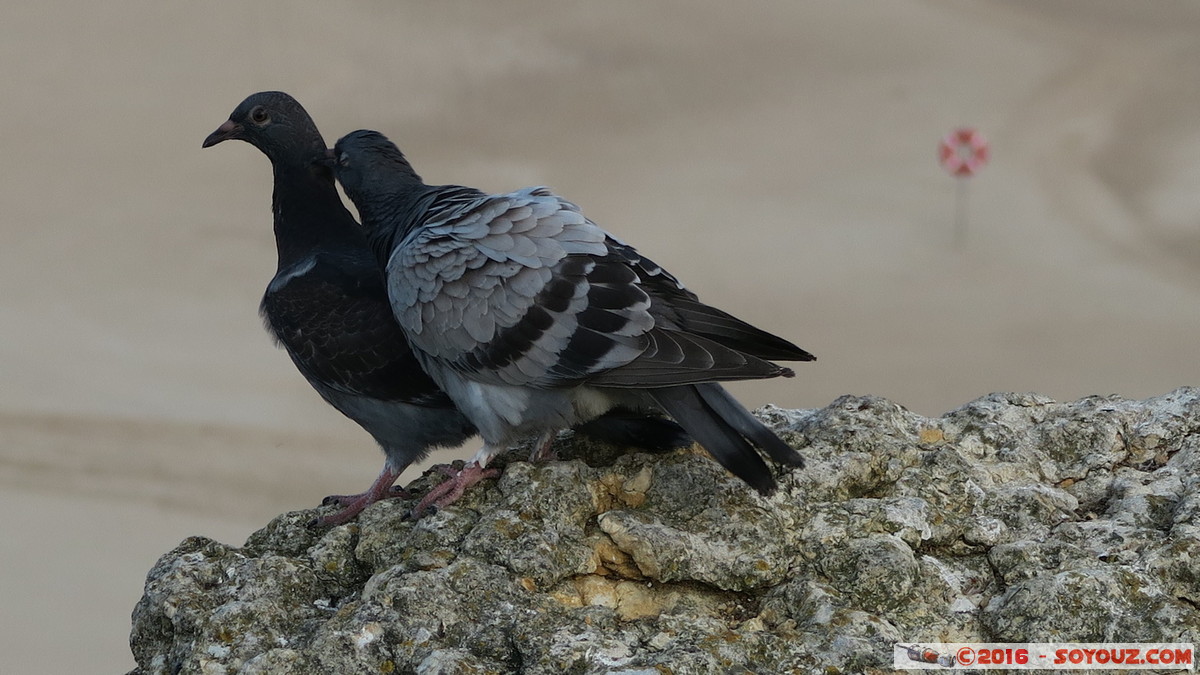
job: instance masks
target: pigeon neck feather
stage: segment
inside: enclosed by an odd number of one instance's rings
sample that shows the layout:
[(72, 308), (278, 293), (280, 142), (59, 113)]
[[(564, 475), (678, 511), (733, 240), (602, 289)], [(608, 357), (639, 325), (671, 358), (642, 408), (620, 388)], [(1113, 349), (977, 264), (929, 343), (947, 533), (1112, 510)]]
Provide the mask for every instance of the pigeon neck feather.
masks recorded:
[(364, 233), (358, 223), (345, 207), (335, 187), (331, 172), (326, 168), (307, 162), (282, 162), (274, 164), (274, 186), (272, 206), (279, 269), (283, 269), (312, 254), (313, 249), (344, 243), (355, 243), (360, 246), (365, 245)]

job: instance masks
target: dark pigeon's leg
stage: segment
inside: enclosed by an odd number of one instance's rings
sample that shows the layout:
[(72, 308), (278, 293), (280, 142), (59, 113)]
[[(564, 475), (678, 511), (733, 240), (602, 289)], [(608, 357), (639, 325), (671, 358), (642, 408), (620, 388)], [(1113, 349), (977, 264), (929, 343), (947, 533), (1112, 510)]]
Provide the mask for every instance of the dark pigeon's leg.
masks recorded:
[(368, 490), (362, 493), (354, 495), (332, 495), (325, 498), (321, 504), (342, 506), (343, 509), (332, 514), (315, 519), (311, 525), (316, 526), (326, 526), (339, 525), (347, 522), (359, 514), (367, 506), (383, 499), (409, 497), (407, 491), (402, 488), (393, 485), (400, 475), (401, 471), (393, 469), (388, 463), (384, 468)]

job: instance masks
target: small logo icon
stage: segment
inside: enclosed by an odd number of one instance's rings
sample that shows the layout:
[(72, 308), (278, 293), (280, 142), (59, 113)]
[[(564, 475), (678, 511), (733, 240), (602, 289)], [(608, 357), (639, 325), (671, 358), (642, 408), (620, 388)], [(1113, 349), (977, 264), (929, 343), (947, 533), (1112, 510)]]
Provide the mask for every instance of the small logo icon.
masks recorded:
[(917, 645), (900, 645), (900, 647), (906, 651), (909, 660), (920, 663), (936, 664), (945, 667), (950, 668), (954, 667), (956, 663), (956, 659), (954, 655), (949, 653), (943, 654), (930, 648)]

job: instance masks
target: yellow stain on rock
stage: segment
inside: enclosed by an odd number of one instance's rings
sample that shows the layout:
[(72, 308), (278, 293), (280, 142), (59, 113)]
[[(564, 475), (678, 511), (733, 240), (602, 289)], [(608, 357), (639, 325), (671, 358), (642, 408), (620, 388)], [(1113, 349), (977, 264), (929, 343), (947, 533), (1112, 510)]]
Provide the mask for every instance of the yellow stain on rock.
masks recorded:
[(595, 575), (582, 575), (572, 579), (550, 595), (567, 607), (601, 606), (613, 609), (622, 620), (632, 620), (656, 617), (674, 607), (678, 600), (678, 593), (672, 590), (666, 590), (643, 583)]
[(919, 441), (923, 444), (935, 444), (944, 440), (944, 434), (941, 429), (933, 428), (922, 428), (919, 433)]

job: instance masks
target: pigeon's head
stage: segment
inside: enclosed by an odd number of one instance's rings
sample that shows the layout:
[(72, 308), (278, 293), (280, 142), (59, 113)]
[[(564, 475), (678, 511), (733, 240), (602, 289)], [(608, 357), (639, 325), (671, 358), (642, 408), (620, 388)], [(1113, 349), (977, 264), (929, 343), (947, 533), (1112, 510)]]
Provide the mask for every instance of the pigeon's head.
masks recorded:
[(324, 141), (311, 118), (302, 106), (288, 94), (274, 91), (254, 93), (239, 104), (227, 120), (204, 140), (202, 147), (206, 148), (226, 140), (236, 139), (245, 141), (258, 148), (273, 160), (289, 158), (295, 155), (307, 156), (315, 152), (324, 153)]
[(382, 134), (371, 130), (357, 130), (339, 139), (333, 149), (329, 152), (327, 162), (350, 198), (357, 204), (370, 201), (382, 195), (401, 190), (408, 186), (421, 185), (421, 180), (398, 147)]

